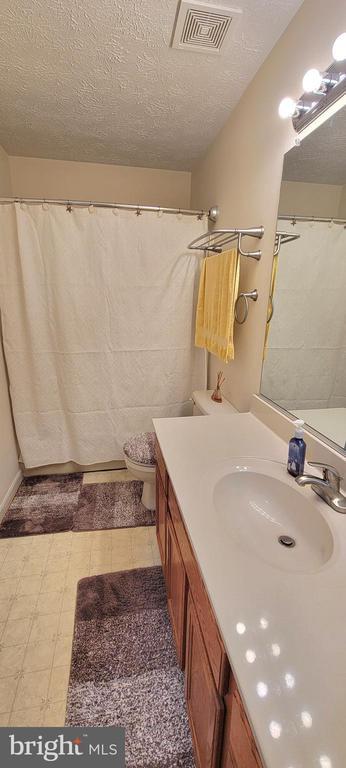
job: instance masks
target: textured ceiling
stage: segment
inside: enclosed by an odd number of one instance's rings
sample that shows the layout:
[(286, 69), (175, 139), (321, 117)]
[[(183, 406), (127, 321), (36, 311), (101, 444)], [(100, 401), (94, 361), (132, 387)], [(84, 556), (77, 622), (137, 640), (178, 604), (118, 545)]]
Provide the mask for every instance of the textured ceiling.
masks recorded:
[(290, 150), (285, 156), (283, 174), (283, 179), (287, 181), (300, 181), (304, 182), (341, 185), (346, 185), (346, 106), (330, 119), (320, 126), (302, 141), (301, 145)]
[(221, 0), (220, 5), (242, 7), (242, 18), (228, 35), (219, 56), (172, 49), (170, 43), (178, 0), (0, 0), (0, 142), (9, 154), (189, 170), (214, 138), (257, 70), (301, 4), (303, 0)]

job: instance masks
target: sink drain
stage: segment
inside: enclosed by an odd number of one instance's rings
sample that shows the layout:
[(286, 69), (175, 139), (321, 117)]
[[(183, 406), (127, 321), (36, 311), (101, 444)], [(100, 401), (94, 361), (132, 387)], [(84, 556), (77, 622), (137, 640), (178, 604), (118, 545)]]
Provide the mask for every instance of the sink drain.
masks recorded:
[(295, 539), (290, 536), (286, 535), (280, 535), (278, 538), (279, 543), (283, 546), (290, 548), (295, 547), (296, 543)]

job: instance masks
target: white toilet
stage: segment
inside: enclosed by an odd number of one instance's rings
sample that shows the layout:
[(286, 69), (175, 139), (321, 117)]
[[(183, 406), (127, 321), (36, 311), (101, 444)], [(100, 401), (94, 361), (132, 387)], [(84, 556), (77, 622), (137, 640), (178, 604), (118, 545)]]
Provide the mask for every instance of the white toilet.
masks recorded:
[[(142, 502), (145, 507), (151, 510), (155, 510), (156, 506), (156, 491), (155, 487), (156, 471), (155, 448), (155, 432), (146, 432), (135, 435), (126, 442), (123, 447), (126, 466), (135, 479), (143, 482)], [(228, 415), (238, 412), (227, 400), (223, 399), (222, 403), (217, 403), (211, 399), (212, 390), (200, 390), (193, 392), (192, 398), (193, 404), (193, 415)]]
[(155, 487), (156, 471), (155, 448), (155, 432), (146, 432), (135, 435), (126, 442), (123, 447), (125, 461), (127, 468), (136, 480), (143, 482), (142, 503), (148, 509), (155, 510), (156, 506), (156, 491)]

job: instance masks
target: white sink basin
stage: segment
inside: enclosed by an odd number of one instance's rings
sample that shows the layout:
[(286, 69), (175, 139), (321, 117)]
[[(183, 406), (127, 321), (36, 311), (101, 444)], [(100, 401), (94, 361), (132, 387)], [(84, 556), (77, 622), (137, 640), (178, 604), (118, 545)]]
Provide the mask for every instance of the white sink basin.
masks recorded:
[(333, 552), (333, 537), (330, 527), (318, 508), (285, 478), (285, 471), (281, 465), (268, 461), (252, 459), (232, 465), (229, 472), (216, 483), (214, 490), (214, 504), (220, 524), (226, 528), (229, 535), (243, 548), (275, 567), (293, 572), (310, 573), (318, 571), (330, 558)]

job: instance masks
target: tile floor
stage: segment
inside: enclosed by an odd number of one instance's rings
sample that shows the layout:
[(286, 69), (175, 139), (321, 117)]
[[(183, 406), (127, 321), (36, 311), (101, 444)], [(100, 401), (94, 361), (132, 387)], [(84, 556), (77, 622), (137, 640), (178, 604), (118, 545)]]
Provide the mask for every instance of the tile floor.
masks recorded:
[[(160, 559), (156, 541), (155, 527), (80, 532), (71, 532), (0, 540), (0, 726), (61, 726), (64, 722), (71, 655), (77, 582), (83, 577), (114, 571), (160, 564)], [(132, 479), (126, 471), (85, 473), (83, 482), (102, 482)]]

